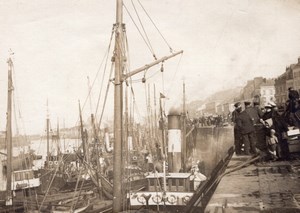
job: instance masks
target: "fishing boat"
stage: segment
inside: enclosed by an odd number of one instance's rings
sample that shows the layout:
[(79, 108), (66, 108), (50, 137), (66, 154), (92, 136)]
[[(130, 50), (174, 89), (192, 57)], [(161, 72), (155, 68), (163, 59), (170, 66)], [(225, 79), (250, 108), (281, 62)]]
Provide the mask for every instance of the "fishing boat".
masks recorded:
[[(26, 200), (27, 196), (30, 196), (31, 192), (30, 190), (33, 190), (40, 186), (40, 179), (34, 176), (33, 168), (31, 168), (31, 164), (27, 165), (27, 168), (13, 167), (13, 149), (12, 130), (12, 94), (14, 89), (12, 79), (13, 62), (10, 57), (7, 62), (8, 64), (8, 94), (7, 111), (6, 134), (6, 141), (7, 153), (3, 153), (6, 157), (6, 161), (5, 165), (1, 168), (2, 172), (1, 182), (5, 184), (5, 189), (1, 189), (0, 193), (0, 197), (1, 203), (0, 210), (7, 211), (9, 212), (13, 209), (22, 209), (24, 206), (15, 202), (15, 200), (21, 199)], [(22, 167), (23, 166), (21, 162)]]
[[(46, 159), (43, 166), (35, 171), (36, 175), (40, 177), (42, 183), (40, 188), (40, 193), (44, 194), (47, 193), (54, 194), (52, 193), (57, 193), (62, 190), (71, 190), (75, 188), (76, 183), (79, 177), (81, 179), (80, 181), (86, 180), (90, 178), (86, 174), (82, 172), (82, 166), (79, 161), (83, 158), (83, 153), (79, 152), (75, 153), (65, 153), (61, 152), (60, 143), (59, 128), (57, 125), (57, 134), (50, 134), (50, 120), (48, 114), (46, 119), (47, 126), (46, 130), (47, 136), (46, 135), (47, 145), (47, 154)], [(50, 137), (52, 140), (52, 147), (54, 144), (54, 153), (50, 152)]]
[(172, 111), (168, 116), (168, 130), (167, 134), (168, 142), (167, 154), (168, 158), (163, 161), (163, 172), (156, 172), (152, 173), (147, 176), (148, 184), (145, 190), (137, 191), (136, 192), (132, 191), (128, 195), (130, 202), (130, 206), (133, 208), (139, 208), (143, 207), (147, 209), (151, 209), (156, 210), (166, 208), (173, 209), (177, 211), (182, 211), (186, 206), (202, 182), (206, 180), (206, 176), (201, 173), (197, 164), (188, 166), (185, 161), (182, 161), (184, 154), (181, 150), (186, 150), (186, 148), (182, 149), (185, 143), (182, 140), (186, 134), (182, 134), (183, 130), (182, 126), (184, 117), (178, 112)]

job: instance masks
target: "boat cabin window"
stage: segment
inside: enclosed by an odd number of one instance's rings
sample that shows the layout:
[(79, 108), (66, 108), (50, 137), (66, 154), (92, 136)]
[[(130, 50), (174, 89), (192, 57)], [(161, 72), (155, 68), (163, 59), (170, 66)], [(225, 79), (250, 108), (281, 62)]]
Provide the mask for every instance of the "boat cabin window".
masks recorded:
[(34, 177), (33, 172), (31, 171), (17, 171), (19, 172), (14, 172), (13, 174), (15, 182), (16, 181), (20, 181), (24, 180), (33, 179)]
[[(180, 173), (171, 173), (167, 176), (166, 177), (166, 187), (168, 191), (178, 192), (189, 191), (193, 190), (193, 185), (191, 180), (190, 182), (190, 174)], [(148, 190), (150, 191), (154, 191), (161, 190), (162, 187), (163, 189), (163, 174), (159, 173), (158, 174), (154, 174), (150, 175), (147, 177), (148, 181)]]

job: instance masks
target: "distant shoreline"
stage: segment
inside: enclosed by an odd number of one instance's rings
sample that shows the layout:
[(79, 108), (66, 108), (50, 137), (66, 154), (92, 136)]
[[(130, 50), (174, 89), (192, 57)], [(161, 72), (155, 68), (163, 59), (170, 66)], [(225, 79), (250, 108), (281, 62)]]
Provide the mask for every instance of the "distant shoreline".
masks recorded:
[[(36, 140), (43, 140), (47, 138), (45, 136), (37, 135), (30, 135), (28, 136), (21, 136), (13, 137), (13, 147), (17, 147), (28, 146), (30, 145), (31, 141)], [(0, 149), (5, 149), (6, 147), (5, 137), (0, 137)], [(66, 137), (68, 138), (63, 138), (66, 139), (77, 139), (72, 137)]]

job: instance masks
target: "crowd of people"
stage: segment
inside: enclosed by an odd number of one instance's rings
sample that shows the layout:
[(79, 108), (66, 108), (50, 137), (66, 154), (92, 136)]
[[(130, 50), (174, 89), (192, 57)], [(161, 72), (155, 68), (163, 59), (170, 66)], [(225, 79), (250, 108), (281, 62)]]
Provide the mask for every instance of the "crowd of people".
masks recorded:
[(288, 144), (288, 134), (289, 128), (300, 128), (300, 117), (296, 112), (300, 111), (299, 93), (291, 87), (288, 89), (289, 95), (289, 99), (284, 105), (276, 105), (274, 102), (270, 103), (263, 108), (260, 108), (258, 101), (251, 104), (249, 101), (244, 102), (244, 107), (242, 107), (242, 103), (238, 102), (234, 104), (235, 109), (232, 113), (232, 121), (234, 125), (234, 142), (236, 155), (256, 155), (259, 153), (265, 153), (264, 158), (268, 160), (289, 160), (290, 156)]
[(204, 115), (197, 118), (191, 119), (189, 123), (192, 125), (199, 126), (197, 127), (212, 126), (222, 126), (226, 123), (228, 122), (228, 116), (222, 115)]

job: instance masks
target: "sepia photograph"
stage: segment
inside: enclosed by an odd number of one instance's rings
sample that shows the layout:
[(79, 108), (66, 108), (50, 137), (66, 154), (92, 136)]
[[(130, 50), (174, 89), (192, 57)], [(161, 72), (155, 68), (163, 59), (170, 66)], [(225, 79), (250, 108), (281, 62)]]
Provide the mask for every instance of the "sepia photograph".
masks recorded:
[(91, 212), (154, 212), (205, 213), (228, 212), (300, 212), (300, 0), (109, 0), (0, 0), (0, 212), (50, 212), (54, 213)]

